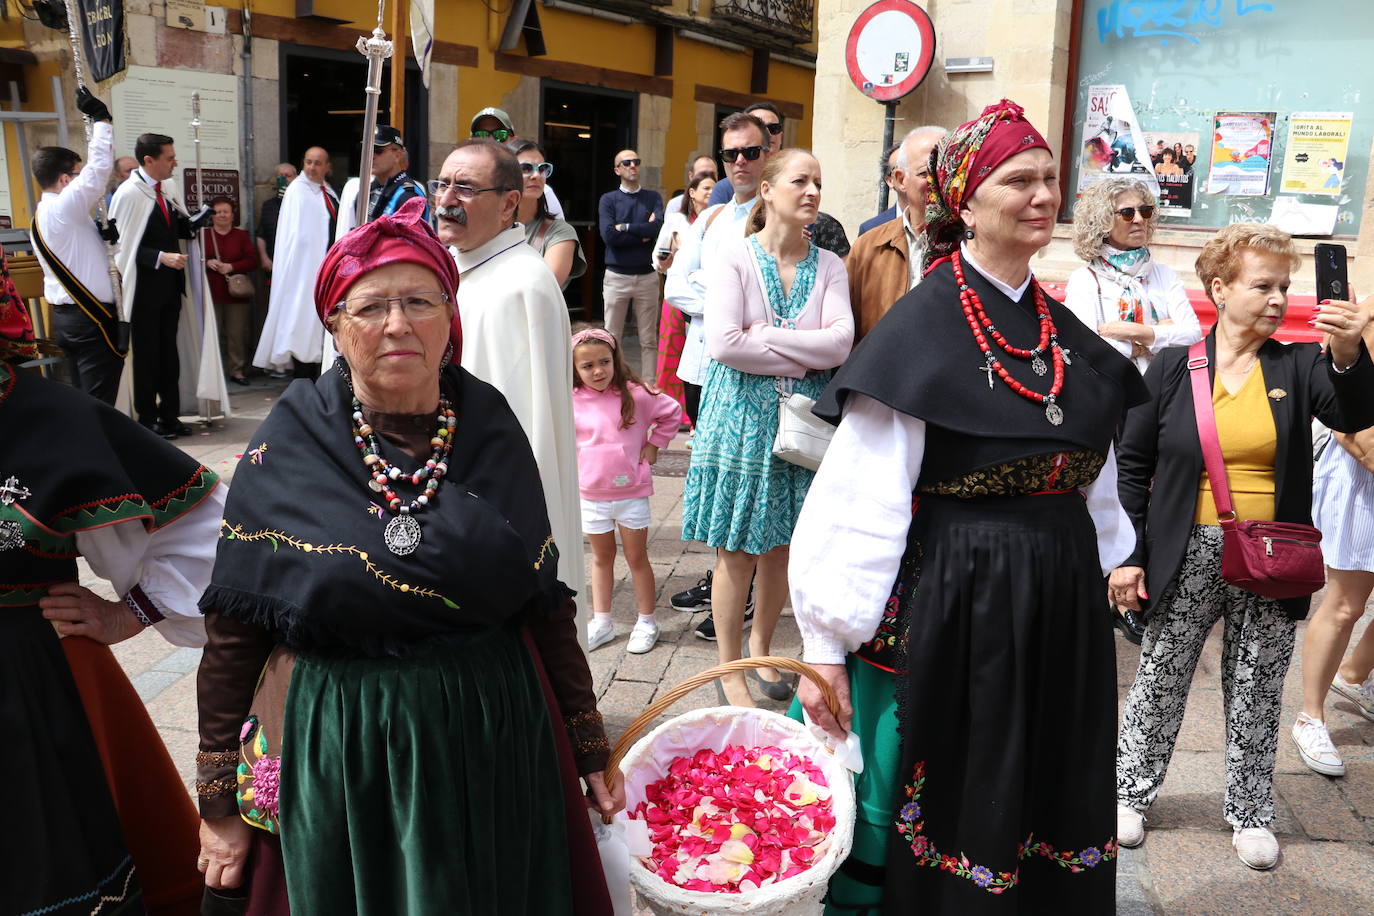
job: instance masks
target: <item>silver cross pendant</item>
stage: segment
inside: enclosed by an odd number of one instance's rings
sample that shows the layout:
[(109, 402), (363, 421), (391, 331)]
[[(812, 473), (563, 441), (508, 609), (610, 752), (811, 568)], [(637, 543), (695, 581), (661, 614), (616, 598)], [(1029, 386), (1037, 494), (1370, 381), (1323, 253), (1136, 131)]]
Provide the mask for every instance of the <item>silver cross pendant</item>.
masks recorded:
[(0, 488), (0, 504), (8, 506), (17, 501), (22, 501), (28, 498), (31, 494), (30, 490), (19, 485), (18, 479), (11, 474)]

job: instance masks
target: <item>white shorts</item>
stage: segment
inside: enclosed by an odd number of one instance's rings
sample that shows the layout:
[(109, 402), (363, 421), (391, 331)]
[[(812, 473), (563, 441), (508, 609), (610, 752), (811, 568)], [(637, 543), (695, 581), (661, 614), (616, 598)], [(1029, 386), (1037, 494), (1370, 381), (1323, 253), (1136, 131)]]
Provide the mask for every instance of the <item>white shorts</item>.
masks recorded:
[(646, 529), (651, 525), (651, 514), (648, 496), (616, 500), (597, 500), (581, 499), (582, 530), (586, 534), (603, 534), (612, 532), (617, 524), (624, 528), (637, 530)]

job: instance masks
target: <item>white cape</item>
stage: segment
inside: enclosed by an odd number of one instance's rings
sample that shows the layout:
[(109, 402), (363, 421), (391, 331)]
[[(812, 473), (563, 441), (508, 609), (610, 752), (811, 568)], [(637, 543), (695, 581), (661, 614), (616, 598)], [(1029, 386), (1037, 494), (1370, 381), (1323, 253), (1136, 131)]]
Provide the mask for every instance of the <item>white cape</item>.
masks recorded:
[(293, 368), (293, 359), (305, 363), (321, 362), (325, 333), (314, 306), (314, 289), (317, 273), (331, 242), (329, 235), (329, 214), (323, 195), (335, 196), (332, 189), (316, 184), (303, 174), (292, 181), (283, 196), (278, 223), (268, 313), (253, 360), (253, 366), (288, 372)]
[[(181, 312), (178, 324), (177, 346), (180, 369), (179, 399), (182, 414), (187, 416), (188, 408), (201, 417), (231, 416), (230, 402), (221, 360), (214, 307), (206, 273), (205, 262), (198, 240), (181, 243), (182, 250), (188, 255)], [(122, 299), (119, 305), (121, 319), (128, 321), (132, 318), (134, 294), (138, 280), (136, 252), (156, 202), (154, 189), (141, 176), (141, 169), (137, 169), (115, 191), (107, 212), (116, 222), (122, 236), (116, 252), (116, 262), (122, 278)], [(128, 398), (131, 387), (133, 359), (125, 359), (117, 407), (131, 414)], [(186, 211), (179, 188), (173, 178), (163, 182), (164, 199), (178, 212), (185, 215)]]
[(585, 635), (587, 607), (576, 452), (571, 393), (572, 368), (569, 318), (560, 288), (541, 256), (527, 244), (522, 227), (507, 229), (483, 246), (465, 253), (452, 249), (461, 277), (457, 298), (463, 328), (462, 367), (493, 386), (505, 397), (529, 439), (539, 470), (552, 531), (560, 553), (559, 578), (578, 594), (578, 632)]
[(334, 241), (338, 241), (351, 230), (357, 226), (356, 210), (358, 189), (361, 181), (356, 177), (352, 177), (347, 180), (340, 194), (339, 214), (334, 235)]

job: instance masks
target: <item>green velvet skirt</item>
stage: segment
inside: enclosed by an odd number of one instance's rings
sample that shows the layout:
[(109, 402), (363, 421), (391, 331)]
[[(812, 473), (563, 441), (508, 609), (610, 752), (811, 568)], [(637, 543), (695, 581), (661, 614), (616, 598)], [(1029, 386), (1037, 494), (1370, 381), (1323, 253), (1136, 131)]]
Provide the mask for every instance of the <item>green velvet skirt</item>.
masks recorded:
[(559, 769), (547, 709), (534, 665), (517, 631), (503, 629), (482, 634), (463, 644), (438, 646), (418, 657), (374, 659), (300, 655), (292, 675), (283, 727), (281, 800), (282, 844), (291, 908), (295, 913), (354, 913), (381, 916), (572, 914), (573, 907)]
[[(864, 771), (855, 779), (856, 816), (851, 854), (829, 882), (825, 903), (825, 916), (864, 916), (881, 913), (883, 902), (883, 880), (889, 840), (895, 832), (896, 813), (892, 806), (899, 781), (901, 758), (900, 736), (895, 697), (896, 676), (850, 654), (846, 661), (853, 710), (852, 731), (858, 735), (864, 756)], [(795, 700), (788, 715), (801, 721), (801, 704)]]

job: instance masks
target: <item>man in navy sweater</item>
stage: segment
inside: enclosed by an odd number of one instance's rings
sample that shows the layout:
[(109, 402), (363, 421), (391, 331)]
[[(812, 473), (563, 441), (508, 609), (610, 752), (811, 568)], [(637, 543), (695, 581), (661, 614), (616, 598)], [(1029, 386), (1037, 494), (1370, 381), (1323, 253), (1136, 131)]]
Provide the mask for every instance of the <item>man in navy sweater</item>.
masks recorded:
[(628, 308), (633, 303), (640, 342), (643, 379), (655, 379), (657, 364), (657, 330), (660, 307), (658, 276), (653, 267), (653, 248), (661, 227), (664, 205), (659, 193), (640, 187), (640, 157), (634, 150), (628, 149), (617, 153), (613, 169), (620, 179), (620, 187), (603, 195), (599, 202), (599, 228), (605, 247), (606, 268), (603, 283), (603, 294), (606, 328), (620, 340)]

